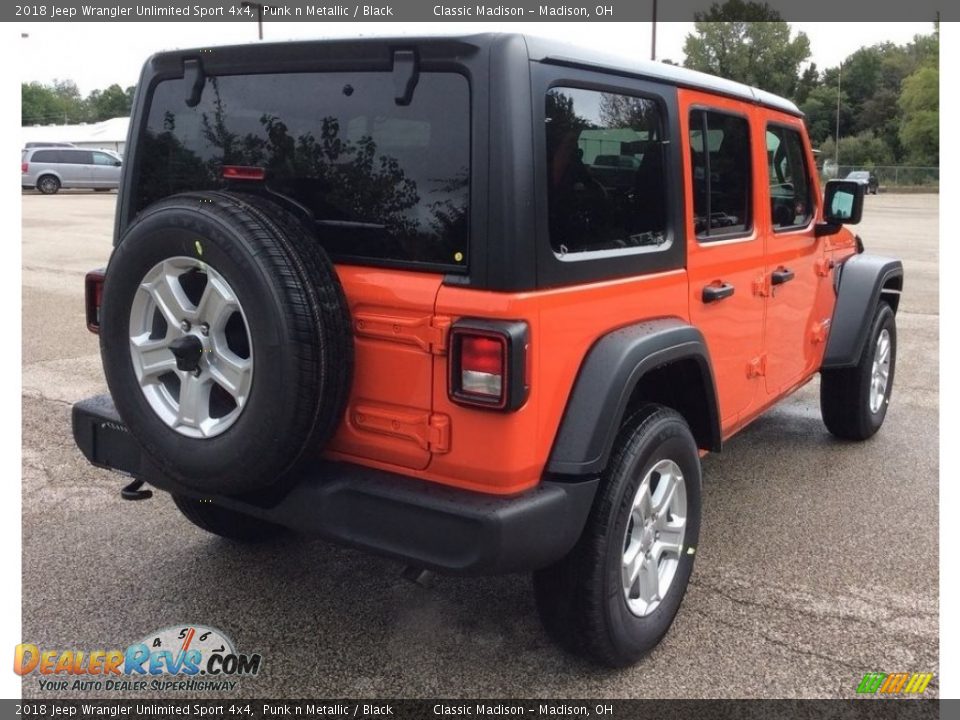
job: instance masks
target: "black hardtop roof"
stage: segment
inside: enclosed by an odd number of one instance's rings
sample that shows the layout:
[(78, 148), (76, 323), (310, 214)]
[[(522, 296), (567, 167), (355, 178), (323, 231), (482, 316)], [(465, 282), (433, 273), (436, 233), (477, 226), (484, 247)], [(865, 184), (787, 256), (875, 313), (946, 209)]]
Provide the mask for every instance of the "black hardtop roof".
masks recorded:
[(598, 51), (594, 49), (536, 36), (514, 33), (481, 33), (468, 35), (398, 36), (371, 36), (360, 38), (344, 38), (221, 46), (158, 53), (147, 62), (162, 66), (177, 58), (195, 57), (212, 59), (211, 55), (243, 57), (248, 63), (258, 58), (266, 59), (280, 56), (303, 55), (319, 48), (331, 50), (335, 48), (351, 49), (350, 56), (376, 49), (371, 55), (379, 55), (389, 48), (400, 48), (414, 46), (446, 53), (461, 54), (505, 45), (518, 40), (524, 43), (531, 61), (600, 70), (626, 76), (647, 78), (682, 87), (707, 91), (761, 105), (797, 116), (803, 115), (792, 101), (760, 89), (733, 81), (669, 64)]

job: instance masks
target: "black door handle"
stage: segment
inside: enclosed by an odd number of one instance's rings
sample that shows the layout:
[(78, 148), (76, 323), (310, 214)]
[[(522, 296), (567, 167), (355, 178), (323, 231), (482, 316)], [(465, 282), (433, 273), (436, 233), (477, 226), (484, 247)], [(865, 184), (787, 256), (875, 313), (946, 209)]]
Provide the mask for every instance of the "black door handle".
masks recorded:
[(726, 283), (720, 284), (712, 284), (704, 287), (702, 293), (702, 302), (707, 303), (718, 301), (733, 295), (736, 289), (732, 284)]
[(781, 285), (794, 279), (795, 275), (793, 271), (785, 268), (781, 268), (772, 272), (771, 279), (771, 285)]

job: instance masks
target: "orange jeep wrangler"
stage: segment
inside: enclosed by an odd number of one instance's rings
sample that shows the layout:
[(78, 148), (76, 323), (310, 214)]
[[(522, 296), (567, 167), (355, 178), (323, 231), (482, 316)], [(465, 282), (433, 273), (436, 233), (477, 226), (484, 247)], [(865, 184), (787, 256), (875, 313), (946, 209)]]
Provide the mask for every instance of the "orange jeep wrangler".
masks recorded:
[(537, 605), (547, 631), (569, 649), (614, 666), (632, 663), (657, 644), (674, 620), (691, 574), (701, 526), (701, 457), (820, 372), (823, 420), (834, 435), (860, 441), (877, 432), (887, 411), (895, 370), (895, 319), (903, 275), (900, 261), (864, 254), (860, 240), (843, 227), (861, 218), (864, 188), (854, 181), (830, 181), (822, 195), (802, 116), (788, 100), (735, 83), (662, 64), (626, 61), (519, 35), (301, 42), (161, 53), (147, 60), (136, 94), (109, 266), (86, 277), (87, 324), (99, 337), (109, 394), (76, 404), (73, 436), (90, 462), (134, 476), (123, 497), (148, 498), (143, 482), (168, 492), (187, 519), (212, 533), (239, 540), (266, 538), (287, 527), (401, 559), (413, 568), (458, 573), (534, 572)]

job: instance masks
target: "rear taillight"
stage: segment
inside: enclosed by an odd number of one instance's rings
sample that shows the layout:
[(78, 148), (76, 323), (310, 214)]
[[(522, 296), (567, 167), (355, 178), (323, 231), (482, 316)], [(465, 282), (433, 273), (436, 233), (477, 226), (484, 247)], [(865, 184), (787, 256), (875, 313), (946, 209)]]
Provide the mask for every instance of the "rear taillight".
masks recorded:
[(506, 341), (501, 337), (480, 336), (465, 334), (460, 337), (460, 389), (465, 394), (499, 399), (502, 395), (504, 377), (506, 365)]
[(105, 269), (99, 269), (88, 272), (85, 277), (85, 308), (87, 329), (93, 333), (98, 334), (100, 329), (100, 311), (102, 303)]
[(465, 319), (457, 321), (450, 329), (450, 354), (449, 392), (451, 399), (458, 403), (500, 410), (515, 410), (525, 402), (528, 391), (526, 364), (528, 345), (528, 331), (526, 323), (520, 322)]
[(22, 162), (21, 164), (21, 168), (22, 174), (27, 174), (29, 169), (29, 163), (27, 162)]

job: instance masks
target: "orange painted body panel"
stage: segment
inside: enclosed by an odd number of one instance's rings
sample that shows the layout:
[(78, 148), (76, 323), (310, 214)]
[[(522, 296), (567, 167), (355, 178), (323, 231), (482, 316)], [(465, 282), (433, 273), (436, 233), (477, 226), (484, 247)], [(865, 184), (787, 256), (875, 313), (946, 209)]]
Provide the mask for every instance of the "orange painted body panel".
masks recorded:
[[(748, 364), (763, 353), (764, 298), (754, 292), (754, 284), (764, 278), (764, 228), (755, 221), (749, 235), (728, 240), (701, 242), (696, 237), (692, 207), (694, 207), (691, 152), (684, 152), (685, 219), (687, 240), (687, 264), (690, 281), (690, 320), (704, 335), (710, 354), (717, 389), (722, 429), (725, 436), (737, 426), (740, 417), (750, 413), (762, 400), (762, 378), (748, 376)], [(753, 105), (691, 90), (678, 90), (678, 98), (682, 139), (686, 144), (688, 137), (691, 107), (713, 109), (745, 116), (754, 128), (757, 123)], [(735, 286), (734, 296), (713, 303), (703, 303), (703, 287), (716, 283), (726, 283)], [(752, 208), (762, 208), (767, 201), (760, 182), (753, 182)], [(754, 178), (760, 170), (766, 175), (765, 166), (757, 167), (759, 158), (753, 153), (752, 167)], [(752, 137), (751, 148), (757, 141)]]
[(435, 274), (340, 265), (337, 269), (347, 297), (354, 328), (355, 356), (353, 385), (345, 417), (327, 451), (355, 462), (374, 461), (409, 470), (424, 469), (430, 464), (431, 452), (417, 439), (416, 429), (422, 425), (427, 428), (432, 411), (433, 355), (418, 342), (416, 329), (432, 321), (435, 298), (443, 277)]
[[(833, 298), (832, 276), (818, 275), (817, 266), (824, 257), (824, 240), (815, 236), (815, 225), (820, 219), (822, 203), (817, 174), (814, 170), (810, 176), (815, 206), (810, 222), (803, 230), (773, 231), (770, 213), (760, 213), (758, 221), (765, 224), (767, 267), (768, 273), (784, 268), (793, 271), (795, 278), (782, 286), (772, 287), (767, 303), (764, 343), (767, 353), (766, 396), (775, 398), (806, 379), (820, 367), (825, 343), (814, 341), (814, 334), (819, 324), (832, 318)], [(766, 153), (765, 134), (767, 121), (795, 128), (803, 139), (807, 165), (813, 171), (815, 164), (802, 119), (770, 110), (757, 111), (763, 121), (753, 129), (757, 145)], [(763, 189), (769, 194), (764, 207), (770, 208), (769, 191), (772, 180), (768, 178)], [(764, 156), (761, 178), (769, 175)]]
[[(595, 340), (611, 330), (646, 317), (687, 317), (687, 282), (684, 270), (620, 280), (526, 293), (501, 293), (440, 285), (441, 276), (397, 270), (376, 270), (337, 266), (357, 325), (357, 313), (378, 312), (408, 318), (423, 312), (431, 286), (436, 297), (434, 316), (444, 322), (466, 316), (525, 321), (529, 326), (529, 397), (523, 407), (509, 414), (454, 404), (447, 394), (447, 355), (445, 350), (430, 353), (415, 344), (365, 336), (357, 327), (355, 377), (346, 417), (326, 456), (453, 486), (495, 494), (516, 494), (539, 483), (580, 365)], [(439, 452), (429, 452), (411, 435), (404, 436), (403, 418), (418, 414), (447, 422), (447, 445)], [(358, 421), (357, 414), (370, 421), (365, 409), (373, 404), (402, 424), (392, 433), (379, 421), (376, 429)], [(431, 367), (432, 401), (427, 401), (422, 372)]]
[[(690, 108), (703, 107), (736, 113), (750, 120), (754, 221), (749, 235), (708, 243), (698, 242), (693, 225), (692, 161), (689, 152), (683, 153), (687, 268), (635, 277), (520, 293), (493, 292), (443, 284), (441, 274), (338, 265), (354, 322), (356, 350), (355, 377), (346, 415), (325, 456), (465, 489), (504, 495), (526, 491), (539, 483), (580, 368), (594, 342), (612, 330), (650, 318), (677, 317), (693, 324), (705, 335), (715, 375), (723, 436), (727, 438), (783, 396), (803, 385), (820, 368), (835, 302), (832, 266), (856, 250), (852, 234), (846, 230), (818, 239), (813, 230), (823, 211), (817, 173), (810, 174), (816, 206), (812, 223), (805, 229), (773, 233), (765, 135), (768, 121), (803, 129), (800, 119), (758, 106), (683, 88), (678, 93), (682, 142), (688, 142)], [(457, 405), (449, 399), (447, 332), (451, 323), (462, 317), (524, 321), (529, 327), (528, 374), (529, 395), (524, 405), (512, 413)], [(703, 287), (718, 283), (734, 284), (735, 295), (710, 304), (703, 302)], [(795, 279), (781, 286), (770, 286), (771, 272), (779, 268), (794, 270)], [(808, 166), (815, 167), (809, 143), (803, 133)]]
[(594, 343), (607, 332), (647, 317), (687, 317), (687, 274), (681, 270), (627, 279), (527, 293), (503, 294), (444, 285), (438, 294), (437, 313), (454, 317), (481, 314), (485, 317), (527, 321), (530, 329), (530, 394), (524, 406), (515, 412), (506, 414), (455, 405), (448, 399), (446, 371), (436, 366), (434, 381), (435, 410), (452, 417), (451, 453), (434, 456), (428, 478), (464, 487), (498, 493), (516, 493), (534, 486), (539, 482), (581, 364)]

